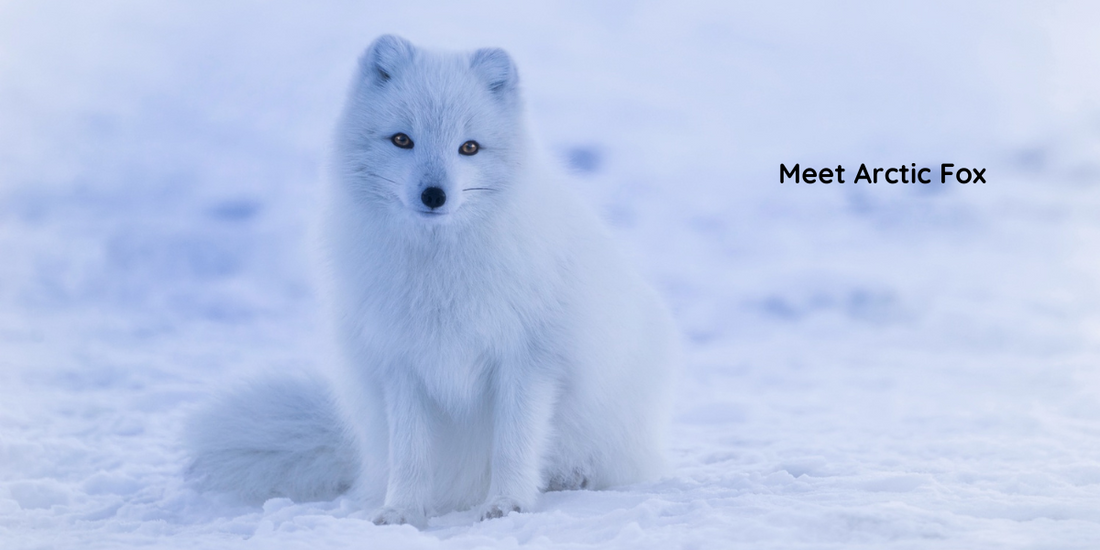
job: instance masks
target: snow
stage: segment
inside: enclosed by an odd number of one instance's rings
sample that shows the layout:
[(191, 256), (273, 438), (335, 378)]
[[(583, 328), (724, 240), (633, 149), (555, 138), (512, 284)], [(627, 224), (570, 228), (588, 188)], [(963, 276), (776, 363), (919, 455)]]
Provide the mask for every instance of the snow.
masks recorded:
[[(1100, 541), (1100, 217), (1100, 11), (1088, 3), (816, 3), (740, 6), (723, 3), (473, 3), (413, 5), (101, 2), (0, 3), (0, 548), (308, 548), (362, 546), (373, 548), (1092, 548)], [(337, 111), (358, 52), (382, 31), (400, 33), (421, 45), (450, 48), (505, 46), (517, 60), (535, 129), (549, 151), (573, 170), (572, 186), (595, 206), (675, 311), (686, 348), (666, 477), (609, 491), (546, 493), (533, 512), (480, 523), (469, 511), (438, 517), (423, 533), (406, 526), (375, 527), (351, 499), (299, 504), (277, 498), (256, 509), (196, 491), (183, 478), (182, 420), (215, 389), (264, 371), (309, 368), (318, 339), (317, 300), (309, 275), (306, 228)], [(968, 166), (988, 168), (986, 185), (779, 185), (778, 165)]]

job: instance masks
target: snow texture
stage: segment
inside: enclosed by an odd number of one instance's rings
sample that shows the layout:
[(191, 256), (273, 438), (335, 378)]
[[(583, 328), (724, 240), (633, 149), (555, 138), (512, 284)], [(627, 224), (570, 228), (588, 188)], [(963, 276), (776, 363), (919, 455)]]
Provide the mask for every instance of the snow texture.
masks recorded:
[[(714, 4), (667, 2), (446, 3), (54, 2), (0, 3), (0, 548), (156, 548), (1095, 548), (1100, 542), (1100, 79), (1100, 14), (1094, 4), (989, 2)], [(345, 497), (300, 504), (273, 498), (258, 508), (203, 491), (185, 479), (184, 420), (217, 390), (266, 372), (309, 371), (320, 336), (306, 231), (333, 126), (359, 51), (384, 31), (436, 48), (505, 47), (517, 61), (536, 134), (574, 175), (570, 183), (601, 212), (631, 257), (671, 304), (686, 345), (667, 474), (656, 482), (607, 490), (544, 494), (533, 512), (482, 522), (466, 511), (433, 519), (428, 530), (370, 524), (370, 514)], [(779, 163), (807, 166), (970, 166), (987, 168), (987, 185), (780, 185)]]

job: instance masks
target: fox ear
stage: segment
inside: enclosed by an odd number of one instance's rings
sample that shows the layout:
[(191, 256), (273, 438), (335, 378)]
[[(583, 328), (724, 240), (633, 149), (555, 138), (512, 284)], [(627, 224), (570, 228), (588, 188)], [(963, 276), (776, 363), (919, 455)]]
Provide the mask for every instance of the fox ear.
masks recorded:
[(503, 49), (495, 48), (484, 48), (474, 52), (471, 59), (471, 68), (487, 83), (489, 90), (495, 94), (502, 95), (512, 92), (518, 87), (518, 74), (510, 57)]
[(400, 37), (393, 35), (382, 35), (372, 42), (360, 59), (360, 67), (363, 74), (375, 84), (381, 85), (389, 81), (396, 72), (414, 56), (415, 48), (411, 43)]

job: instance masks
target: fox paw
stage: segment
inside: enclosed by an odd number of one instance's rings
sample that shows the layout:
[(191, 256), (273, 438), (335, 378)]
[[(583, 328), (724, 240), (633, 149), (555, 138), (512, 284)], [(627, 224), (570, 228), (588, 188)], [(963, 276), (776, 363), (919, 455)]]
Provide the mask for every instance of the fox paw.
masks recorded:
[(378, 511), (375, 515), (372, 520), (375, 525), (394, 525), (409, 524), (419, 528), (426, 524), (426, 519), (423, 515), (410, 510), (403, 510), (387, 506)]
[(501, 496), (493, 498), (484, 505), (481, 517), (482, 521), (491, 519), (500, 518), (512, 512), (522, 512), (521, 506), (514, 500), (510, 498)]
[(586, 489), (590, 483), (588, 479), (581, 471), (575, 470), (567, 474), (561, 474), (554, 476), (549, 480), (546, 491), (569, 491)]

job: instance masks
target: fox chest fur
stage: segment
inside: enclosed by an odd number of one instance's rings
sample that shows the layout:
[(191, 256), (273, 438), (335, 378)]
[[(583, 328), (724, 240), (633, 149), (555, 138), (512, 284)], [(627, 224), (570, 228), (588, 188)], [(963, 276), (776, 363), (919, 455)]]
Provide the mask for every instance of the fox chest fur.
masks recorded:
[(371, 223), (350, 239), (343, 239), (338, 294), (347, 298), (339, 306), (345, 340), (351, 340), (359, 358), (355, 366), (376, 377), (413, 376), (443, 408), (458, 410), (474, 406), (483, 396), (498, 368), (538, 368), (536, 364), (518, 365), (513, 363), (532, 356), (567, 329), (563, 316), (569, 298), (567, 276), (568, 259), (552, 253), (544, 245), (526, 240), (522, 230), (494, 227), (461, 231), (418, 228), (414, 235)]

